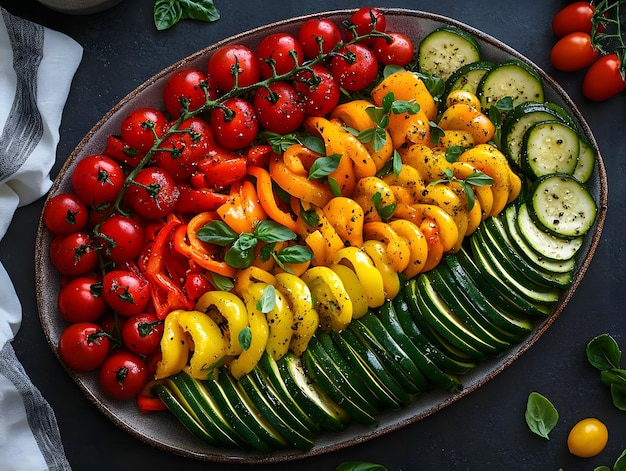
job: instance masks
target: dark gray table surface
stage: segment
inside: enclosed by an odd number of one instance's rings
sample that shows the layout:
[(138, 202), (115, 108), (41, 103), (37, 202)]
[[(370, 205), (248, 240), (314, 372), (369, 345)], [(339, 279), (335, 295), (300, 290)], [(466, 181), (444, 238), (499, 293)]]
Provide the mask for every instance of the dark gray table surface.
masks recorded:
[[(626, 96), (620, 96), (604, 103), (591, 103), (581, 93), (582, 73), (559, 73), (549, 65), (549, 51), (555, 40), (550, 29), (551, 17), (568, 2), (552, 0), (494, 1), (487, 0), (377, 1), (376, 6), (408, 8), (446, 15), (483, 31), (515, 48), (550, 74), (565, 88), (590, 124), (602, 152), (609, 179), (609, 209), (601, 242), (586, 276), (567, 308), (532, 348), (498, 376), (473, 393), (428, 418), (374, 440), (334, 453), (289, 463), (272, 465), (272, 469), (331, 470), (344, 461), (366, 460), (381, 463), (391, 470), (567, 470), (591, 470), (602, 464), (610, 466), (626, 447), (626, 413), (613, 408), (608, 390), (600, 382), (598, 373), (587, 364), (584, 351), (586, 343), (596, 334), (611, 333), (626, 350), (626, 322), (623, 303), (626, 256), (623, 246), (626, 214), (624, 134), (626, 119)], [(277, 20), (310, 13), (365, 5), (349, 0), (265, 0), (214, 0), (223, 17), (215, 24), (186, 21), (167, 31), (157, 32), (152, 22), (153, 0), (127, 0), (105, 12), (81, 17), (59, 14), (29, 0), (0, 0), (0, 4), (12, 12), (68, 34), (84, 47), (84, 58), (76, 75), (65, 110), (54, 175), (83, 136), (120, 99), (158, 71), (201, 48), (236, 33)], [(0, 259), (12, 277), (24, 309), (23, 326), (12, 344), (30, 376), (55, 410), (69, 461), (75, 470), (187, 469), (245, 469), (246, 465), (231, 465), (196, 461), (153, 448), (116, 427), (83, 396), (49, 349), (39, 322), (35, 298), (34, 273), (34, 246), (36, 229), (43, 200), (19, 210), (0, 248)], [(600, 456), (585, 460), (573, 457), (567, 452), (566, 439), (570, 427), (579, 419), (596, 415), (608, 425), (610, 436), (608, 446)], [(549, 442), (530, 433), (523, 418), (526, 400), (530, 391), (538, 391), (550, 398), (561, 415)]]

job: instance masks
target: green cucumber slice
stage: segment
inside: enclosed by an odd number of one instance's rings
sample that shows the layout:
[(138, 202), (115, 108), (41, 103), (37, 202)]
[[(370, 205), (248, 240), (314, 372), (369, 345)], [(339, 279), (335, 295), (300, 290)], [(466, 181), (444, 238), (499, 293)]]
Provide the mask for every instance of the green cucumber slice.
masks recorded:
[(596, 153), (590, 144), (581, 137), (579, 144), (579, 150), (578, 163), (572, 175), (583, 184), (589, 181), (594, 171), (596, 163)]
[(573, 129), (565, 124), (558, 121), (543, 121), (533, 124), (526, 132), (522, 142), (521, 165), (526, 174), (532, 179), (554, 173), (573, 174), (577, 166), (580, 146), (580, 139), (578, 133)]
[(418, 51), (418, 64), (420, 72), (436, 76), (445, 81), (457, 70), (464, 65), (480, 61), (480, 50), (477, 41), (469, 34), (459, 28), (452, 26), (442, 26), (428, 34), (420, 43)]
[(524, 62), (516, 59), (512, 59), (497, 64), (484, 75), (477, 89), (477, 95), (481, 102), (483, 109), (487, 110), (503, 98), (507, 97), (511, 97), (514, 106), (527, 101), (544, 102), (544, 93), (543, 82), (540, 75), (532, 68)]
[(478, 61), (464, 65), (451, 74), (446, 83), (446, 95), (455, 90), (464, 90), (475, 94), (479, 83), (482, 78), (494, 65), (494, 63), (487, 61)]

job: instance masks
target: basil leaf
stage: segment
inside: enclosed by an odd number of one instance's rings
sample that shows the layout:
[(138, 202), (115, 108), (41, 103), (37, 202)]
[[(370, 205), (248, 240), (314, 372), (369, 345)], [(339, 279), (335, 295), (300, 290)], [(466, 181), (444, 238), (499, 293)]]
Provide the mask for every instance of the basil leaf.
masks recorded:
[(525, 418), (529, 429), (534, 433), (546, 439), (549, 439), (549, 434), (556, 424), (559, 417), (557, 410), (547, 398), (537, 392), (533, 392), (528, 396)]
[(387, 468), (382, 465), (374, 463), (368, 462), (345, 462), (336, 467), (336, 471), (387, 471)]
[(285, 248), (276, 254), (276, 258), (283, 264), (290, 264), (303, 263), (312, 260), (314, 255), (312, 251), (307, 247), (300, 245), (295, 245), (293, 246), (289, 246)]
[(341, 196), (341, 189), (339, 184), (335, 178), (328, 178), (328, 183), (332, 194), (337, 197)]
[(391, 65), (386, 65), (383, 70), (383, 77), (388, 77), (388, 76), (398, 72), (406, 70), (402, 67), (397, 65), (389, 64)]
[(395, 95), (393, 92), (389, 92), (383, 97), (382, 102), (382, 107), (385, 113), (392, 111), (392, 107), (395, 102)]
[(607, 370), (603, 370), (601, 373), (601, 380), (604, 385), (609, 386), (614, 384), (619, 385), (626, 386), (626, 370), (615, 368)]
[(248, 350), (250, 347), (252, 339), (252, 332), (249, 326), (245, 326), (240, 332), (238, 336), (238, 340), (244, 351)]
[(255, 254), (253, 249), (257, 245), (258, 241), (253, 235), (244, 233), (237, 239), (233, 245), (225, 254), (224, 259), (227, 264), (238, 269), (250, 267), (254, 260)]
[(214, 287), (219, 290), (225, 291), (229, 291), (233, 289), (234, 283), (232, 279), (211, 271), (211, 281)]
[(325, 155), (326, 153), (325, 146), (323, 140), (317, 137), (311, 136), (307, 136), (301, 139), (302, 146), (303, 145), (314, 152), (321, 155)]
[(238, 237), (238, 234), (230, 228), (227, 224), (222, 221), (211, 221), (197, 231), (197, 236), (201, 241), (215, 244), (224, 247), (229, 245), (236, 241)]
[(274, 285), (268, 285), (263, 291), (261, 297), (258, 301), (256, 306), (258, 310), (265, 314), (269, 313), (275, 308), (276, 304), (276, 293)]
[(308, 179), (314, 180), (320, 179), (326, 177), (338, 168), (339, 163), (342, 157), (340, 154), (334, 154), (327, 157), (320, 157), (315, 160), (309, 171)]
[(181, 4), (176, 0), (156, 0), (154, 7), (154, 14), (153, 12), (155, 27), (160, 31), (168, 29), (181, 20), (183, 11)]
[(594, 468), (594, 470), (592, 471), (611, 471), (611, 468), (607, 466), (601, 466)]
[[(613, 383), (610, 388), (613, 403), (618, 410), (626, 411), (626, 385), (618, 384)], [(626, 465), (626, 459), (625, 461), (625, 467)]]
[(294, 240), (297, 236), (292, 230), (272, 220), (261, 220), (256, 226), (254, 234), (258, 240), (268, 243), (281, 242), (290, 240)]
[(265, 140), (271, 147), (273, 152), (277, 154), (281, 154), (286, 151), (291, 145), (299, 143), (295, 135), (291, 134), (281, 135), (277, 133), (269, 131), (263, 131), (260, 135), (261, 139)]
[(365, 108), (365, 110), (367, 114), (373, 122), (379, 124), (382, 120), (386, 113), (384, 109), (379, 107), (374, 106), (370, 106)]
[(315, 211), (314, 209), (306, 210), (305, 209), (301, 207), (300, 210), (300, 216), (308, 226), (312, 227), (316, 227), (319, 223), (319, 216)]
[(267, 262), (272, 256), (275, 248), (275, 243), (273, 243), (262, 246), (259, 251), (259, 255), (261, 259), (263, 262)]
[(601, 334), (590, 341), (587, 345), (586, 352), (589, 363), (595, 368), (601, 371), (613, 368), (619, 368), (621, 359), (621, 352), (617, 343), (609, 334)]
[(490, 177), (482, 172), (474, 170), (464, 181), (469, 184), (476, 186), (485, 186), (494, 184), (494, 179)]
[(413, 103), (406, 101), (402, 100), (398, 100), (393, 102), (391, 106), (391, 111), (395, 114), (401, 114), (405, 113), (412, 114), (417, 114), (420, 110), (420, 105), (417, 103)]
[(372, 127), (363, 130), (357, 135), (358, 140), (364, 143), (372, 142), (375, 138), (377, 127)]
[(393, 172), (396, 177), (400, 174), (402, 166), (402, 159), (398, 151), (394, 149), (393, 157), (392, 160), (392, 164)]
[(178, 0), (182, 8), (182, 19), (191, 19), (209, 22), (213, 22), (220, 19), (220, 15), (214, 4), (213, 0)]
[(624, 450), (620, 456), (618, 458), (615, 463), (613, 467), (613, 471), (626, 471), (626, 450)]
[(449, 146), (446, 150), (444, 155), (445, 155), (446, 160), (451, 163), (457, 162), (463, 150), (460, 146)]

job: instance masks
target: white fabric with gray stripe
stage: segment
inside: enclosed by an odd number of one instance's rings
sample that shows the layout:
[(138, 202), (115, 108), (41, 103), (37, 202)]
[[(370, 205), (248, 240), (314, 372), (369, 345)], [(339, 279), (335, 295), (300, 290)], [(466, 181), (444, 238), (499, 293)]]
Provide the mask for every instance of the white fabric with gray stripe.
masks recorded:
[[(0, 240), (4, 237), (17, 208), (31, 203), (43, 196), (49, 190), (51, 183), (49, 173), (55, 161), (62, 113), (73, 77), (82, 57), (82, 47), (69, 37), (12, 15), (0, 7)], [(15, 354), (11, 342), (18, 332), (22, 317), (21, 304), (5, 268), (0, 263), (0, 470), (7, 471), (69, 470), (55, 417), (51, 407), (31, 381)], [(36, 316), (36, 311), (24, 314)]]

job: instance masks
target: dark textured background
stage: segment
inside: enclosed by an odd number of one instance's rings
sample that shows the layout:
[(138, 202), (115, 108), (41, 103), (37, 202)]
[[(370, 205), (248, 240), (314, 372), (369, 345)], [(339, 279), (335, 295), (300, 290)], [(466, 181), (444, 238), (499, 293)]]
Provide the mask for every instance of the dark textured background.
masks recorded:
[[(419, 469), (425, 471), (458, 470), (591, 470), (602, 464), (610, 466), (626, 447), (626, 413), (613, 408), (608, 390), (600, 384), (598, 373), (587, 364), (584, 349), (591, 336), (610, 332), (626, 350), (626, 326), (623, 309), (623, 294), (626, 256), (622, 247), (625, 216), (624, 151), (625, 95), (601, 104), (588, 102), (581, 94), (582, 73), (560, 74), (549, 65), (549, 50), (555, 40), (550, 29), (551, 16), (568, 2), (537, 0), (495, 2), (490, 0), (378, 1), (374, 6), (410, 8), (446, 15), (481, 30), (517, 49), (560, 82), (584, 114), (600, 145), (609, 178), (609, 211), (600, 245), (584, 281), (568, 307), (537, 343), (509, 368), (475, 392), (431, 417), (375, 440), (334, 453), (290, 463), (273, 465), (271, 469), (332, 470), (343, 461), (366, 460), (382, 463), (390, 470)], [(310, 13), (365, 5), (349, 0), (265, 0), (214, 0), (223, 17), (214, 25), (186, 21), (166, 32), (157, 32), (152, 22), (152, 0), (128, 0), (105, 12), (82, 17), (59, 14), (29, 0), (0, 0), (0, 4), (12, 12), (68, 34), (84, 46), (84, 57), (73, 84), (64, 115), (54, 175), (81, 138), (120, 99), (158, 71), (197, 50), (233, 34), (274, 21)], [(34, 241), (42, 200), (18, 211), (8, 233), (0, 245), (0, 259), (12, 277), (24, 308), (24, 323), (13, 345), (28, 373), (55, 409), (68, 457), (75, 470), (179, 469), (194, 470), (246, 469), (244, 465), (214, 464), (187, 459), (152, 448), (117, 428), (86, 399), (65, 372), (46, 343), (37, 314), (34, 285)], [(568, 454), (565, 440), (570, 427), (579, 419), (595, 415), (606, 423), (610, 432), (609, 444), (601, 455), (585, 461)], [(538, 391), (550, 398), (561, 415), (549, 442), (530, 433), (523, 419), (526, 400), (530, 391)]]

